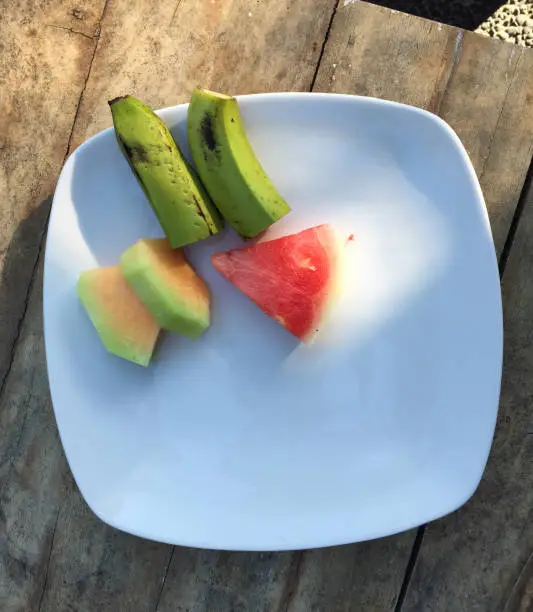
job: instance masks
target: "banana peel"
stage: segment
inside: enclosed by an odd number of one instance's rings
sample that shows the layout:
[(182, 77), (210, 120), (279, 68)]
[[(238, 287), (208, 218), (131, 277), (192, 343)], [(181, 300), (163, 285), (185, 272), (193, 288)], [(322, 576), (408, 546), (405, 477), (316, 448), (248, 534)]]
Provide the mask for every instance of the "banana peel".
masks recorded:
[(196, 242), (216, 233), (222, 228), (222, 222), (218, 213), (196, 174), (181, 152), (164, 122), (146, 105), (132, 96), (126, 95), (114, 99), (109, 102), (117, 141), (122, 152), (154, 211), (173, 249)]
[(234, 97), (198, 88), (194, 90), (188, 110), (187, 125), (188, 139), (197, 171), (205, 187), (221, 214), (238, 233), (245, 238), (254, 238), (291, 210), (287, 202), (278, 192), (258, 160), (246, 135), (237, 101)]

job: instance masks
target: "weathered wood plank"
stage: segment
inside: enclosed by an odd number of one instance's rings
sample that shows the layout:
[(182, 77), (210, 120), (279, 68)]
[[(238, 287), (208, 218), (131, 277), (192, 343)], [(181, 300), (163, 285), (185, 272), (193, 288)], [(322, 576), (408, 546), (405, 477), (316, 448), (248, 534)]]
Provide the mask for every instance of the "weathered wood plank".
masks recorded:
[(415, 536), (414, 530), (406, 533), (359, 544), (305, 552), (300, 572), (300, 576), (289, 608), (290, 612), (319, 612), (326, 610), (334, 612), (358, 610), (393, 611), (399, 593), (412, 544)]
[[(158, 107), (183, 101), (197, 81), (207, 86), (237, 92), (309, 88), (335, 1), (315, 0), (313, 11), (304, 0), (291, 2), (280, 0), (251, 6), (243, 0), (215, 0), (209, 7), (185, 0), (176, 3), (140, 1), (134, 7), (110, 0), (100, 42), (75, 127), (72, 146), (110, 123), (106, 99), (128, 90)], [(6, 473), (3, 490), (17, 490), (14, 471), (36, 470), (30, 457), (45, 457), (49, 478), (42, 509), (27, 506), (25, 497), (3, 504), (12, 517), (25, 510), (24, 527), (35, 540), (32, 550), (38, 570), (24, 580), (33, 587), (31, 603), (47, 577), (42, 609), (117, 609), (140, 610), (159, 601), (158, 588), (167, 568), (171, 548), (138, 540), (111, 530), (89, 514), (69, 480), (57, 439), (39, 438), (37, 425), (45, 429), (54, 421), (42, 398), (47, 392), (30, 378), (44, 375), (42, 355), (33, 354), (26, 338), (42, 325), (32, 299), (4, 396), (6, 404), (16, 406), (11, 412), (20, 418), (25, 404), (47, 417), (48, 425), (38, 422), (30, 409), (25, 423), (17, 422), (21, 445), (14, 444), (18, 460)], [(265, 609), (323, 610), (357, 609), (390, 610), (397, 594), (414, 536), (412, 532), (385, 540), (336, 549), (290, 554), (255, 554), (221, 553), (175, 548), (161, 596), (159, 609), (206, 610)], [(461, 63), (457, 32), (357, 3), (338, 8), (316, 83), (318, 89), (372, 94), (426, 106), (439, 104), (442, 112), (458, 112), (465, 99), (447, 97)], [(510, 139), (516, 111), (502, 100), (501, 115), (511, 117), (507, 121), (497, 120), (491, 143), (484, 149), (477, 145), (475, 125), (470, 132), (474, 152), (478, 146), (486, 175), (498, 176), (489, 161), (502, 140), (501, 131)], [(379, 11), (381, 55), (377, 53), (371, 39), (354, 44), (354, 32), (367, 31), (374, 18), (368, 11)], [(495, 238), (501, 246), (507, 233), (504, 223)], [(347, 61), (345, 68), (336, 60), (344, 48)], [(383, 43), (394, 35), (403, 45)], [(46, 518), (35, 527), (32, 521), (40, 513)], [(54, 539), (49, 566), (43, 551), (49, 550)], [(346, 598), (334, 593), (344, 587)], [(229, 56), (237, 51), (238, 64)], [(379, 574), (381, 583), (370, 582)], [(417, 81), (409, 88), (408, 79)], [(343, 77), (346, 85), (339, 89)]]
[[(149, 609), (158, 593), (170, 552), (170, 547), (133, 538), (103, 525), (90, 511), (82, 500), (72, 480), (61, 446), (49, 396), (42, 328), (42, 283), (43, 259), (41, 255), (36, 281), (33, 285), (12, 368), (1, 402), (3, 411), (17, 415), (16, 425), (4, 430), (0, 442), (1, 457), (0, 480), (0, 609), (4, 612), (27, 610), (86, 610), (92, 612), (107, 606), (115, 610)], [(49, 562), (53, 546), (55, 560), (67, 546), (73, 556), (68, 556), (69, 564)], [(59, 587), (51, 593), (46, 587), (48, 581), (57, 579)], [(113, 576), (113, 580), (104, 580), (106, 573)]]
[[(339, 6), (330, 33), (316, 81), (316, 90), (369, 95), (416, 105), (436, 112), (452, 125), (462, 140), (481, 179), (498, 252), (503, 248), (532, 154), (533, 137), (533, 111), (528, 105), (531, 87), (526, 83), (531, 60), (524, 51), (445, 26), (377, 8), (361, 2)], [(410, 532), (379, 542), (371, 542), (351, 547), (306, 553), (291, 610), (347, 610), (358, 609), (391, 610), (398, 595), (414, 533)], [(467, 573), (466, 564), (449, 582), (449, 590), (455, 589), (463, 573)], [(442, 610), (470, 610), (474, 608), (455, 606), (444, 600)], [(422, 597), (419, 610), (429, 610), (426, 599)], [(421, 583), (429, 585), (437, 579), (432, 575)], [(377, 578), (384, 566), (386, 578)], [(367, 585), (362, 593), (358, 588), (360, 583)], [(401, 565), (402, 575), (397, 574)]]
[[(532, 509), (533, 505), (533, 424), (531, 408), (533, 393), (533, 360), (531, 348), (533, 340), (533, 282), (531, 274), (533, 263), (533, 199), (531, 195), (526, 204), (503, 276), (503, 296), (505, 337), (503, 374), (499, 417), (491, 453), (483, 479), (474, 497), (461, 510), (428, 526), (403, 611), (432, 611), (465, 610), (476, 612), (505, 609), (509, 612), (531, 610), (531, 565), (530, 554), (533, 547)], [(528, 54), (527, 62), (531, 71), (533, 54)], [(531, 83), (524, 77), (524, 87), (531, 87)], [(529, 129), (529, 121), (522, 128)]]
[(134, 9), (127, 3), (110, 0), (95, 59), (74, 132), (73, 145), (77, 145), (91, 135), (111, 124), (106, 100), (125, 93), (135, 94), (155, 108), (187, 102), (193, 89), (198, 85), (235, 94), (287, 90), (309, 90), (336, 0), (275, 0), (255, 2), (248, 0), (208, 0), (201, 2), (190, 0), (138, 0)]
[[(355, 7), (339, 7), (330, 34), (316, 82), (315, 90), (354, 93), (379, 96), (421, 106), (430, 106), (447, 65), (456, 61), (455, 51), (458, 32), (450, 28), (441, 29), (437, 24), (413, 19), (402, 15), (389, 19), (390, 13), (367, 8), (362, 4)], [(415, 535), (412, 531), (383, 540), (338, 548), (304, 552), (290, 593), (286, 593), (288, 610), (347, 610), (358, 609), (391, 610), (396, 600)], [(167, 585), (182, 585), (179, 564), (175, 563), (171, 568)], [(167, 587), (165, 592), (172, 592), (171, 601), (178, 601), (180, 587)], [(230, 610), (232, 606), (222, 605), (217, 609)], [(358, 77), (364, 74), (364, 79), (353, 80), (354, 73)], [(197, 609), (211, 609), (200, 604)]]
[(529, 87), (521, 85), (528, 71), (523, 59), (530, 54), (527, 50), (485, 38), (447, 26), (401, 13), (397, 13), (362, 2), (340, 5), (334, 20), (314, 90), (372, 96), (415, 105), (437, 113), (454, 128), (468, 151), (480, 180), (490, 214), (495, 244), (499, 254), (503, 247), (531, 157), (531, 132), (527, 129), (530, 103)]
[(194, 550), (176, 547), (157, 612), (232, 612), (236, 610), (263, 612), (274, 610), (283, 610), (286, 597), (286, 587), (295, 571), (295, 555), (288, 552), (282, 553), (236, 553)]
[[(321, 48), (336, 0), (314, 0), (312, 11), (306, 1), (275, 0), (269, 3), (250, 3), (243, 0), (220, 0), (203, 3), (186, 0), (171, 2), (139, 1), (134, 6), (109, 0), (97, 50), (74, 130), (72, 146), (111, 123), (106, 100), (125, 91), (134, 93), (155, 107), (173, 104), (186, 100), (193, 87), (199, 82), (206, 86), (238, 92), (309, 88), (314, 76)], [(161, 581), (166, 570), (172, 548), (148, 543), (110, 529), (87, 512), (75, 491), (61, 505), (43, 600), (42, 610), (63, 609), (75, 604), (77, 610), (121, 609), (134, 610), (152, 609), (158, 600)], [(238, 554), (175, 548), (160, 602), (160, 609), (190, 609), (221, 610), (274, 608), (283, 603), (287, 583), (294, 569), (293, 554)], [(133, 557), (138, 561), (134, 568), (122, 561)], [(142, 597), (136, 589), (136, 584), (147, 591)]]
[(75, 610), (79, 612), (94, 612), (98, 610), (107, 610), (118, 612), (153, 610), (161, 589), (166, 569), (173, 547), (136, 538), (105, 525), (93, 514), (79, 494), (76, 488), (72, 485), (62, 502), (57, 524), (46, 583), (55, 587), (45, 589), (39, 612), (56, 612), (60, 610)]
[(530, 78), (531, 62), (531, 52), (526, 49), (483, 38), (473, 33), (465, 33), (456, 54), (457, 60), (447, 82), (447, 87), (433, 109), (454, 128), (468, 151), (481, 184), (489, 213), (495, 245), (499, 255), (503, 248), (526, 175), (533, 150), (533, 110), (531, 104), (533, 90), (527, 83)]
[(514, 585), (510, 595), (506, 602), (503, 612), (529, 612), (533, 603), (533, 553), (531, 553), (520, 573)]
[[(529, 202), (519, 227), (519, 233), (506, 269), (503, 284), (505, 343), (504, 368), (499, 420), (491, 454), (481, 485), (472, 500), (456, 513), (428, 527), (403, 610), (459, 610), (480, 611), (501, 609), (530, 553), (533, 542), (533, 531), (530, 527), (531, 489), (530, 467), (533, 438), (529, 433), (533, 430), (530, 419), (531, 363), (527, 351), (532, 333), (531, 320), (533, 294), (528, 276), (531, 263), (533, 221), (531, 209), (533, 202)], [(442, 100), (440, 110), (465, 140), (481, 178), (498, 247), (502, 246), (533, 150), (533, 87), (530, 76), (533, 69), (533, 54), (529, 51), (491, 42), (486, 47), (473, 35), (467, 35), (463, 41), (461, 58)], [(450, 104), (467, 104), (466, 110), (452, 111)], [(513, 609), (517, 591), (508, 604)], [(477, 147), (473, 139), (476, 130), (479, 135)]]
[[(3, 611), (35, 609), (41, 594), (55, 520), (58, 495), (64, 485), (65, 472), (60, 469), (62, 458), (55, 422), (39, 409), (47, 403), (48, 389), (41, 340), (40, 302), (32, 309), (31, 324), (25, 326), (17, 356), (14, 350), (27, 304), (30, 284), (37, 262), (54, 185), (66, 153), (79, 98), (85, 84), (96, 43), (96, 35), (104, 0), (89, 0), (80, 8), (70, 0), (40, 2), (29, 0), (21, 3), (7, 3), (2, 9), (0, 21), (0, 378), (0, 607)], [(56, 450), (50, 455), (43, 451), (49, 447)], [(7, 381), (7, 373), (11, 368), (13, 376)], [(31, 432), (24, 424), (31, 423)]]
[[(2, 413), (2, 434), (0, 438), (0, 609), (10, 612), (37, 609), (43, 590), (58, 508), (69, 480), (55, 422), (51, 414), (47, 376), (43, 365), (45, 359), (42, 335), (42, 307), (39, 277), (32, 290), (33, 294), (21, 332), (11, 373), (0, 401)], [(4, 415), (10, 415), (9, 424), (5, 422)]]
[[(0, 320), (0, 388), (9, 368), (13, 347), (24, 311), (30, 281), (32, 277), (56, 179), (64, 159), (79, 97), (84, 85), (96, 42), (93, 38), (105, 0), (87, 0), (81, 10), (70, 0), (38, 2), (33, 0), (20, 3), (8, 3), (2, 6), (0, 22)], [(17, 229), (21, 221), (31, 218)], [(9, 247), (10, 259), (5, 258)]]
[(314, 87), (315, 91), (356, 94), (398, 101), (420, 107), (428, 107), (434, 94), (435, 85), (444, 66), (453, 55), (454, 42), (459, 30), (399, 13), (395, 13), (363, 2), (349, 3), (341, 2), (334, 18)]

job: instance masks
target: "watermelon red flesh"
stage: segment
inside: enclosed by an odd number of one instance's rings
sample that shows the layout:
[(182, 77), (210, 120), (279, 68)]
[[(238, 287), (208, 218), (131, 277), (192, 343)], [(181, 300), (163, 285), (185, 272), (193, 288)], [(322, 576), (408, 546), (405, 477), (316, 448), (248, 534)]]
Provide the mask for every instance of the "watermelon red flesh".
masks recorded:
[(266, 313), (280, 323), (289, 331), (301, 340), (306, 340), (318, 330), (334, 284), (337, 265), (337, 243), (332, 227), (326, 224), (308, 229), (292, 235), (242, 248), (214, 254), (212, 258), (212, 265)]

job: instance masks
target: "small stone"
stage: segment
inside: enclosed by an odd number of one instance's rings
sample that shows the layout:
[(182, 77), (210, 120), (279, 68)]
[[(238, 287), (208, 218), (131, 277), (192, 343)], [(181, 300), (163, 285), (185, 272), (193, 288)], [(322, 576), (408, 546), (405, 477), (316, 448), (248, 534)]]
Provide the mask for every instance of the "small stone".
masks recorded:
[(509, 26), (506, 31), (510, 35), (514, 35), (519, 34), (519, 33), (521, 30), (521, 28), (517, 26)]
[(509, 34), (504, 30), (502, 29), (498, 29), (496, 32), (496, 37), (502, 40), (506, 40), (509, 38)]
[(529, 28), (533, 28), (533, 19), (527, 19), (525, 25)]
[(526, 25), (527, 19), (528, 18), (524, 15), (519, 15), (516, 20), (519, 26), (520, 25)]

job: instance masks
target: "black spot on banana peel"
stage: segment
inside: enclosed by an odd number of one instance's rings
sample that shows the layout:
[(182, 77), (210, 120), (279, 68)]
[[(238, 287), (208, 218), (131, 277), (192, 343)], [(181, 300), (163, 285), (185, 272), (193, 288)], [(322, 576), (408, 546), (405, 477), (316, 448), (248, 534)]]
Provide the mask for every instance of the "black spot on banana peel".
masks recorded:
[(205, 221), (207, 221), (205, 216), (195, 196), (193, 196), (193, 198), (197, 207), (198, 210), (197, 211), (198, 216), (200, 217)]
[(110, 104), (115, 132), (119, 146), (153, 209), (172, 247), (175, 248), (198, 241), (218, 232), (222, 225), (218, 212), (209, 197), (196, 174), (183, 156), (166, 125), (152, 110), (136, 98), (126, 95), (111, 100)]
[(215, 136), (213, 129), (213, 117), (209, 113), (205, 113), (203, 117), (200, 122), (200, 127), (202, 136), (204, 140), (205, 144), (210, 151), (215, 151), (216, 147), (216, 143)]
[(129, 159), (131, 159), (132, 163), (139, 162), (149, 162), (149, 156), (147, 152), (144, 147), (139, 146), (133, 147), (129, 147), (126, 143), (122, 142), (123, 150)]

